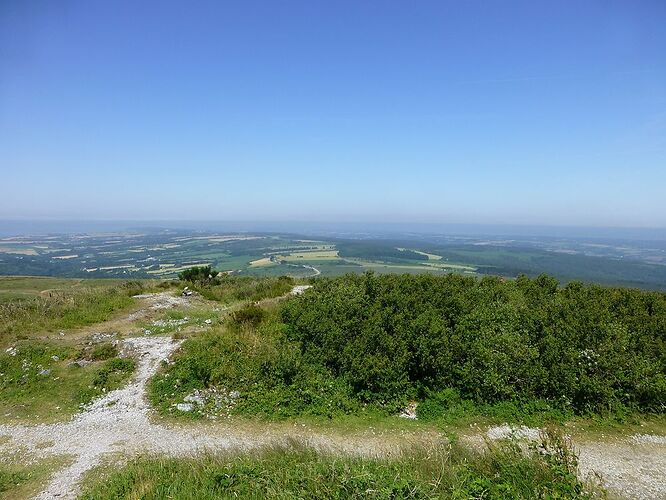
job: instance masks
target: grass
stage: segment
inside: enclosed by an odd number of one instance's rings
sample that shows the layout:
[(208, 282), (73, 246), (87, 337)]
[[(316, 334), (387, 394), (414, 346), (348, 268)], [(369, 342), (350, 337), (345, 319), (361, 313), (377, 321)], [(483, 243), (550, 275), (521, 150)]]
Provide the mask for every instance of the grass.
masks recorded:
[[(148, 331), (153, 335), (163, 335), (176, 332), (180, 332), (191, 327), (205, 327), (218, 325), (220, 322), (219, 315), (219, 311), (215, 311), (208, 308), (200, 309), (188, 309), (187, 311), (175, 310), (171, 310), (165, 313), (162, 318), (148, 322), (144, 321), (139, 323), (139, 328), (145, 332)], [(209, 320), (210, 324), (204, 323)]]
[(575, 475), (577, 459), (563, 439), (552, 433), (545, 436), (541, 445), (524, 452), (514, 443), (501, 443), (490, 446), (485, 452), (473, 451), (453, 443), (424, 450), (409, 451), (387, 459), (374, 458), (340, 457), (319, 453), (295, 444), (256, 451), (247, 454), (229, 453), (188, 459), (140, 458), (134, 460), (120, 470), (103, 475), (92, 473), (80, 498), (88, 500), (119, 498), (165, 499), (270, 498), (274, 499), (365, 498), (590, 498), (596, 489), (580, 482)]
[[(0, 405), (2, 412), (0, 419), (11, 421), (40, 422), (60, 421), (80, 411), (81, 407), (104, 393), (117, 388), (124, 384), (134, 371), (135, 365), (134, 360), (118, 358), (115, 348), (109, 344), (100, 344), (86, 351), (53, 343), (33, 341), (23, 341), (18, 343), (12, 351), (0, 353)], [(83, 366), (73, 361), (77, 359), (87, 359)]]
[(124, 281), (115, 279), (79, 279), (47, 277), (19, 276), (5, 276), (0, 278), (0, 302), (4, 302), (16, 299), (24, 299), (33, 298), (39, 296), (42, 292), (47, 293), (50, 291), (66, 292), (88, 287), (103, 288), (108, 288), (120, 285)]
[[(299, 416), (319, 416), (330, 417), (353, 413), (361, 410), (361, 406), (351, 398), (349, 387), (318, 367), (304, 363), (294, 343), (287, 341), (274, 319), (276, 312), (273, 308), (258, 315), (256, 307), (247, 307), (236, 312), (222, 328), (216, 328), (186, 340), (172, 362), (149, 382), (149, 396), (161, 414), (189, 418), (201, 418), (212, 413), (216, 415), (231, 414), (272, 419), (281, 419)], [(223, 393), (238, 391), (241, 397), (231, 404), (216, 409), (209, 405), (197, 411), (184, 413), (175, 409), (175, 405), (182, 402), (184, 397), (194, 391), (214, 389)]]
[(128, 309), (134, 302), (131, 296), (143, 291), (143, 285), (139, 282), (127, 282), (113, 287), (87, 287), (62, 291), (58, 290), (23, 300), (7, 300), (0, 302), (0, 347), (5, 347), (17, 339), (26, 338), (38, 333), (69, 329), (99, 323), (107, 320), (122, 310)]
[(286, 276), (278, 277), (266, 277), (262, 278), (242, 277), (224, 277), (220, 279), (220, 283), (212, 286), (198, 286), (194, 288), (205, 298), (227, 304), (243, 301), (257, 301), (268, 298), (278, 297), (284, 295), (290, 291), (294, 284), (294, 280)]
[(29, 465), (18, 464), (13, 461), (6, 461), (0, 462), (0, 498), (17, 500), (31, 498), (41, 490), (45, 486), (48, 479), (54, 471), (65, 465), (66, 460), (61, 457), (55, 458), (44, 459)]

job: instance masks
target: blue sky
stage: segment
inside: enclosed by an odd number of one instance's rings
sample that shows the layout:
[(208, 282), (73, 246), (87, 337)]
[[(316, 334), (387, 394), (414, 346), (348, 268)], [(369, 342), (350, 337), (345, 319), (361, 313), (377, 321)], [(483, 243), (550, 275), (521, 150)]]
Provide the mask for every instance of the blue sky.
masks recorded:
[(0, 1), (0, 218), (279, 220), (631, 226), (666, 227), (666, 1), (614, 1), (312, 2), (114, 2), (110, 1)]

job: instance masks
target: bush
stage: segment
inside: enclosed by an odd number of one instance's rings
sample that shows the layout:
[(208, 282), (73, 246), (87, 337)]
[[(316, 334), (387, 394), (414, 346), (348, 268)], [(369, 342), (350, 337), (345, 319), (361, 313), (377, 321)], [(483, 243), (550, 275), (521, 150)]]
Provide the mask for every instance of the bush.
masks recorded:
[(118, 350), (116, 346), (109, 342), (105, 342), (94, 346), (89, 356), (91, 360), (95, 361), (106, 360), (114, 357), (118, 355)]
[(349, 384), (358, 400), (383, 406), (390, 411), (403, 407), (408, 399), (429, 394), (422, 412), (434, 414), (447, 405), (452, 392), (439, 392), (450, 388), (463, 399), (477, 405), (523, 404), (538, 400), (555, 410), (580, 413), (623, 413), (634, 410), (662, 412), (666, 393), (666, 293), (586, 286), (574, 282), (560, 289), (554, 279), (544, 276), (534, 279), (521, 277), (514, 282), (488, 276), (480, 280), (453, 275), (439, 277), (427, 275), (368, 275), (349, 275), (334, 279), (319, 279), (312, 291), (287, 302), (280, 311), (288, 339), (299, 344), (305, 359), (323, 367)]
[(202, 266), (189, 268), (184, 270), (178, 274), (178, 278), (182, 281), (186, 281), (194, 284), (198, 284), (204, 286), (208, 286), (218, 284), (219, 280), (217, 279), (218, 271), (215, 270), (210, 266)]
[(232, 314), (232, 321), (237, 325), (246, 325), (256, 327), (261, 323), (265, 316), (264, 310), (260, 307), (254, 304), (248, 304)]

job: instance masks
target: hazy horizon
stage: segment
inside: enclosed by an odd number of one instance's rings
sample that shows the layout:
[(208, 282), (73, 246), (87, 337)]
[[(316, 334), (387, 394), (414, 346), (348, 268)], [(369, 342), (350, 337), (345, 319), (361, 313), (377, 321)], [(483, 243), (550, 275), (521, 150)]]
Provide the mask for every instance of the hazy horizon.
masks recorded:
[(367, 233), (371, 235), (405, 235), (409, 234), (463, 236), (500, 236), (588, 239), (666, 241), (666, 227), (630, 227), (543, 225), (436, 223), (411, 223), (364, 221), (278, 221), (185, 220), (101, 220), (49, 219), (0, 219), (0, 237), (27, 236), (50, 234), (95, 234), (118, 231), (143, 231), (174, 230), (214, 232), (285, 233), (323, 236), (343, 233), (356, 234)]
[(242, 2), (200, 2), (195, 7), (177, 2), (67, 2), (3, 2), (0, 6), (0, 164), (2, 171), (0, 219), (220, 220), (322, 223), (471, 224), (520, 226), (666, 228), (666, 3), (655, 1), (620, 3), (594, 2), (424, 2), (414, 6), (399, 2)]

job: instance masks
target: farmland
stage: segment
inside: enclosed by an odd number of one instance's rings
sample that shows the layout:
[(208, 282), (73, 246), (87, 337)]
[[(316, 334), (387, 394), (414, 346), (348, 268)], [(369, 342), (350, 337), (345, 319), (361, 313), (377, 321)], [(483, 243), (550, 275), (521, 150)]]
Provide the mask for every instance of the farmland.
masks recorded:
[[(261, 277), (286, 275), (298, 278), (333, 276), (370, 271), (380, 274), (427, 274), (440, 275), (455, 273), (471, 276), (496, 275), (513, 278), (521, 274), (535, 276), (545, 272), (564, 282), (579, 281), (654, 289), (666, 289), (666, 250), (660, 242), (646, 244), (639, 242), (592, 242), (585, 240), (517, 239), (436, 235), (347, 235), (343, 238), (333, 234), (319, 237), (274, 233), (228, 233), (166, 229), (140, 232), (136, 231), (100, 234), (67, 234), (0, 238), (0, 275), (22, 275), (98, 279), (103, 278), (130, 279), (172, 279), (188, 267), (209, 265), (221, 273)], [(22, 295), (22, 290), (0, 290), (0, 294)]]

